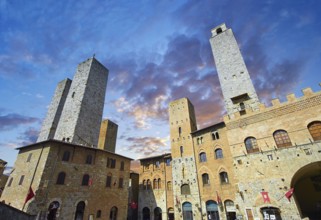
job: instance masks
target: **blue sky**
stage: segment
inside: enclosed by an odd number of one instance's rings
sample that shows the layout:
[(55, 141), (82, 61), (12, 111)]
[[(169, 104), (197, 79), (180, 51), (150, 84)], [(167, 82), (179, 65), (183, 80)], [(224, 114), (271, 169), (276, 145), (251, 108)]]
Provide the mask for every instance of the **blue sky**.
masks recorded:
[(24, 1), (16, 0), (0, 0), (0, 158), (8, 161), (8, 167), (13, 166), (17, 153), (15, 148), (35, 142), (57, 83), (67, 77), (72, 79), (78, 64), (95, 54), (97, 59), (110, 70), (105, 102), (104, 117), (116, 122), (119, 126), (116, 152), (135, 159), (169, 152), (169, 132), (167, 108), (169, 101), (187, 96), (195, 106), (199, 129), (221, 121), (224, 110), (221, 92), (209, 42), (211, 34), (210, 30), (224, 22), (233, 30), (238, 42), (261, 101), (269, 104), (271, 99), (277, 97), (283, 100), (288, 93), (294, 92), (297, 96), (301, 96), (301, 89), (310, 87), (315, 91), (320, 90), (318, 85), (321, 81), (321, 2), (310, 0), (259, 1), (255, 0), (204, 0), (200, 1), (168, 0), (157, 1), (149, 0), (96, 0), (59, 1), (43, 0)]

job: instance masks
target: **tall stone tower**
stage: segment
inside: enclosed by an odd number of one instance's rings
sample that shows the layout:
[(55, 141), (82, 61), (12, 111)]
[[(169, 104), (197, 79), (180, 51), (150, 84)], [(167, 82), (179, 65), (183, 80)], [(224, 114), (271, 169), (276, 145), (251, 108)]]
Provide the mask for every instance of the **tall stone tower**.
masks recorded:
[(64, 83), (59, 84), (49, 109), (46, 119), (39, 136), (38, 141), (46, 140), (51, 138), (70, 142), (87, 146), (97, 146), (103, 111), (106, 90), (108, 77), (108, 69), (101, 64), (94, 58), (91, 58), (79, 64), (76, 73), (70, 85), (70, 80), (68, 80)]
[(195, 219), (201, 219), (201, 212), (199, 207), (201, 207), (198, 184), (196, 165), (191, 132), (195, 131), (197, 130), (195, 113), (194, 112), (194, 108), (190, 101), (186, 98), (181, 98), (183, 99), (176, 100), (170, 103), (169, 108), (170, 136), (171, 144), (172, 166), (173, 188), (175, 208), (175, 219), (181, 219), (182, 210), (180, 210), (183, 204), (194, 204), (189, 207), (195, 215)]
[(50, 105), (48, 109), (47, 115), (43, 122), (41, 131), (40, 132), (37, 142), (43, 141), (54, 138), (57, 126), (65, 103), (72, 81), (70, 79), (66, 79), (60, 82), (59, 82), (56, 89)]
[(107, 151), (115, 153), (116, 143), (118, 129), (118, 125), (110, 120), (106, 119), (102, 121), (100, 131), (98, 144), (98, 148), (100, 149), (107, 150)]
[(213, 36), (210, 38), (210, 42), (219, 79), (223, 94), (226, 109), (229, 116), (233, 118), (233, 113), (238, 112), (241, 114), (246, 114), (246, 111), (250, 109), (254, 111), (259, 109), (259, 100), (245, 64), (232, 30), (227, 28), (225, 24), (222, 24), (211, 30)]

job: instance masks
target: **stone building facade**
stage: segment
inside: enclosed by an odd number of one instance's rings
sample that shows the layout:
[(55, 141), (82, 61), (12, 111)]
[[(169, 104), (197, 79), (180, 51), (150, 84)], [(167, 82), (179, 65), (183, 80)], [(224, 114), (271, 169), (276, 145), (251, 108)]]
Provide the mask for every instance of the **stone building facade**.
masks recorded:
[[(86, 147), (65, 142), (53, 140), (49, 140), (18, 148), (19, 152), (14, 166), (15, 168), (11, 175), (1, 198), (14, 207), (24, 211), (32, 215), (38, 215), (40, 219), (94, 219), (99, 218), (106, 219), (112, 216), (112, 219), (127, 219), (129, 172), (131, 159), (119, 155), (95, 148)], [(25, 200), (29, 191), (30, 186), (35, 196), (25, 204)]]
[[(272, 100), (272, 106), (268, 107), (261, 103), (258, 98), (256, 92), (232, 31), (224, 24), (212, 29), (212, 36), (210, 40), (227, 112), (222, 122), (198, 130), (193, 104), (186, 98), (173, 101), (169, 105), (169, 115), (171, 150), (172, 164), (168, 168), (172, 174), (172, 186), (165, 189), (167, 195), (172, 194), (173, 203), (164, 207), (164, 199), (170, 196), (156, 197), (154, 191), (149, 190), (148, 205), (145, 200), (146, 195), (140, 196), (139, 212), (143, 213), (150, 203), (155, 207), (162, 205), (163, 218), (189, 220), (193, 219), (214, 220), (259, 220), (304, 219), (308, 218), (312, 220), (321, 219), (321, 92), (314, 92), (309, 88), (303, 89), (303, 97), (297, 97), (293, 94), (288, 94), (286, 102), (282, 103), (277, 99)], [(141, 159), (140, 184), (144, 185), (146, 178), (156, 175), (156, 170), (144, 171), (147, 162), (159, 157)], [(151, 208), (149, 213), (140, 216), (143, 220), (160, 219)], [(174, 216), (168, 212), (173, 206)]]
[(173, 186), (172, 177), (172, 171), (171, 167), (172, 163), (172, 159), (170, 154), (165, 154), (160, 156), (145, 158), (140, 160), (141, 163), (139, 175), (139, 186), (138, 215), (138, 219), (146, 219), (151, 218), (160, 220), (161, 219), (174, 219), (174, 203), (172, 187)]
[[(72, 81), (68, 79), (61, 81), (58, 85), (44, 121), (37, 143), (17, 148), (19, 152), (12, 172), (1, 197), (6, 203), (31, 215), (37, 215), (39, 219), (69, 219), (108, 219), (112, 220), (121, 219), (127, 219), (128, 203), (128, 194), (130, 174), (130, 158), (115, 154), (115, 150), (117, 131), (117, 125), (110, 121), (102, 121), (102, 115), (108, 75), (108, 70), (93, 57), (79, 64), (77, 71)], [(102, 148), (96, 148), (100, 142)]]

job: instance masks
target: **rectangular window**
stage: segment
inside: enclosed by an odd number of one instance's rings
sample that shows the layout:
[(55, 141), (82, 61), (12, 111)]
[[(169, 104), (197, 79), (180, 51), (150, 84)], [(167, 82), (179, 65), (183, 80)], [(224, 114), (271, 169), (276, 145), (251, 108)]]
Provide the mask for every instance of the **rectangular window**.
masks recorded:
[(108, 158), (107, 159), (107, 167), (110, 168), (115, 168), (116, 166), (116, 159)]
[(111, 168), (115, 168), (116, 166), (116, 159), (112, 159), (111, 166)]
[(30, 162), (32, 155), (32, 154), (31, 152), (28, 156), (27, 161), (28, 162)]
[(171, 159), (170, 158), (166, 158), (166, 166), (170, 166), (171, 164)]
[(19, 185), (22, 185), (24, 179), (24, 175), (23, 174), (20, 178), (19, 183)]
[(13, 178), (11, 177), (8, 183), (7, 187), (10, 187), (13, 181)]
[(106, 187), (111, 187), (112, 177), (113, 176), (107, 176), (106, 185)]
[(266, 156), (269, 158), (267, 159), (271, 161), (272, 159), (273, 161), (273, 156), (274, 155), (270, 154)]
[(312, 155), (312, 152), (310, 148), (306, 148), (308, 149), (304, 149), (305, 154), (308, 155)]
[(119, 188), (123, 188), (123, 178), (119, 178)]
[(158, 161), (156, 161), (155, 165), (157, 169), (160, 168), (160, 162)]

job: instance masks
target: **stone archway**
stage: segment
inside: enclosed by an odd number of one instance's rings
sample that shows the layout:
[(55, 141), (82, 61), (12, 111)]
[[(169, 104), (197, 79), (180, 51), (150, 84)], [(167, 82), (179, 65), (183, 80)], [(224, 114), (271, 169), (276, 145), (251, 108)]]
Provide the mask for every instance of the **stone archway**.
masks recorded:
[(307, 217), (311, 220), (321, 219), (321, 161), (315, 162), (307, 165), (298, 170), (295, 174), (292, 179), (291, 185), (294, 189), (294, 193), (293, 195), (300, 213), (301, 218)]

